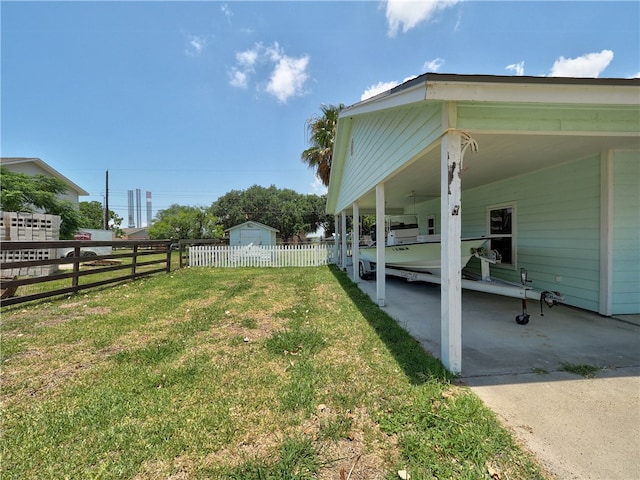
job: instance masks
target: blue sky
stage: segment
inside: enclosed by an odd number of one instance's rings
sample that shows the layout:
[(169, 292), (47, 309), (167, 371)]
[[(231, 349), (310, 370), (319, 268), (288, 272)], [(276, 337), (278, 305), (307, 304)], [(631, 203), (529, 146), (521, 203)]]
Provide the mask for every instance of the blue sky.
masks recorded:
[(320, 194), (326, 191), (299, 158), (307, 146), (306, 119), (319, 113), (321, 104), (352, 104), (424, 72), (509, 75), (607, 77), (627, 78), (640, 76), (640, 3), (636, 1), (613, 2), (391, 1), (188, 2), (1, 2), (1, 155), (5, 157), (39, 157), (92, 194), (82, 200), (104, 200), (105, 170), (109, 169), (109, 206), (127, 221), (127, 190), (152, 191), (153, 215), (172, 204), (207, 206), (230, 190), (243, 190), (255, 184)]

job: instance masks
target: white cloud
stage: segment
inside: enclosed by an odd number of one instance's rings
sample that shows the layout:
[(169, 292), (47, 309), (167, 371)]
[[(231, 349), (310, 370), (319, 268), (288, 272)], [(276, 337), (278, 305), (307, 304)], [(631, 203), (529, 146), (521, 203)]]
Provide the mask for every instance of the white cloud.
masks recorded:
[(317, 176), (314, 176), (314, 181), (311, 185), (311, 193), (313, 194), (322, 195), (327, 193), (328, 189)]
[(638, 72), (633, 75), (628, 78), (640, 78), (640, 72)]
[(270, 46), (265, 46), (261, 43), (256, 43), (253, 48), (236, 53), (236, 65), (228, 71), (231, 86), (239, 88), (247, 88), (252, 76), (262, 73), (269, 79), (265, 82), (257, 82), (265, 85), (264, 90), (278, 99), (279, 103), (286, 103), (289, 98), (306, 94), (305, 85), (309, 77), (308, 68), (310, 60), (309, 56), (293, 57), (287, 55), (277, 42)]
[(206, 37), (202, 36), (192, 35), (188, 35), (188, 42), (187, 47), (185, 50), (185, 54), (193, 57), (200, 56), (207, 44)]
[(520, 76), (524, 75), (524, 66), (525, 62), (521, 60), (521, 62), (514, 64), (509, 65), (504, 68), (507, 70), (512, 71), (516, 74), (514, 75)]
[(561, 56), (554, 63), (551, 72), (551, 76), (558, 77), (597, 77), (608, 67), (614, 56), (613, 50), (603, 50), (600, 52), (589, 53), (579, 57), (567, 59)]
[(423, 69), (426, 72), (436, 72), (441, 68), (444, 63), (444, 59), (439, 58), (435, 58), (435, 59), (425, 62)]
[(241, 71), (234, 67), (229, 71), (230, 83), (231, 86), (238, 88), (246, 89), (248, 86), (248, 80), (249, 82), (248, 73)]
[(284, 56), (284, 52), (276, 41), (272, 46), (266, 47), (265, 51), (265, 55), (266, 55), (268, 59), (274, 62), (278, 62)]
[(221, 11), (225, 16), (230, 23), (231, 20), (232, 15), (233, 17), (233, 13), (229, 7), (228, 4), (224, 3), (220, 8)]
[(245, 68), (252, 68), (256, 62), (260, 53), (261, 48), (262, 48), (261, 44), (256, 44), (255, 48), (240, 52), (236, 53), (237, 64)]
[(290, 97), (303, 95), (305, 92), (305, 83), (309, 77), (307, 70), (309, 60), (308, 56), (297, 58), (282, 56), (278, 61), (271, 75), (265, 91), (276, 97), (280, 103), (286, 103)]
[(367, 99), (375, 96), (379, 94), (387, 91), (401, 84), (413, 79), (418, 76), (414, 75), (405, 78), (402, 82), (393, 81), (385, 82), (380, 82), (367, 88), (363, 93), (360, 100), (363, 101)]
[(375, 96), (388, 90), (400, 84), (394, 81), (390, 82), (380, 82), (367, 88), (363, 93), (360, 100), (362, 101)]
[(420, 23), (431, 19), (439, 12), (458, 3), (461, 0), (387, 0), (386, 11), (386, 15), (388, 27), (388, 37), (395, 37), (400, 29), (405, 33)]

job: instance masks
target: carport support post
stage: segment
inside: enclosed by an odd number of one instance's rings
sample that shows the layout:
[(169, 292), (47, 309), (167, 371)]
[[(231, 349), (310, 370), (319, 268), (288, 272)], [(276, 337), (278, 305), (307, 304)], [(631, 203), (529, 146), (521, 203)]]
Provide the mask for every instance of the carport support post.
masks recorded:
[(341, 213), (341, 267), (343, 271), (346, 271), (347, 265), (347, 237), (346, 216), (346, 212), (344, 209)]
[(338, 243), (339, 235), (339, 220), (337, 215), (334, 215), (334, 238), (333, 253), (334, 263), (335, 265), (339, 265), (338, 259), (339, 259), (338, 255), (339, 249)]
[(381, 307), (385, 306), (386, 284), (385, 273), (386, 269), (385, 248), (386, 241), (385, 236), (385, 195), (384, 182), (376, 185), (375, 191), (376, 197), (376, 286), (376, 292), (377, 304)]
[(353, 274), (353, 281), (358, 284), (359, 280), (359, 238), (360, 234), (359, 213), (359, 205), (357, 201), (352, 204), (353, 211), (352, 224), (353, 224), (352, 235), (352, 252)]
[(441, 290), (441, 358), (445, 367), (453, 373), (460, 373), (462, 359), (461, 296), (461, 181), (460, 177), (462, 156), (461, 149), (462, 145), (460, 131), (450, 130), (443, 135), (441, 142), (441, 270), (442, 277)]

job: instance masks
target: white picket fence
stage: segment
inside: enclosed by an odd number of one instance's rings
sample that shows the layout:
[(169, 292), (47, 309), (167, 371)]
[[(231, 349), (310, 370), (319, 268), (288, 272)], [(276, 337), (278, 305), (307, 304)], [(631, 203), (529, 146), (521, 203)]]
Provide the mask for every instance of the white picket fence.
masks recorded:
[(188, 264), (192, 267), (213, 267), (226, 268), (249, 267), (306, 267), (326, 265), (333, 262), (333, 246), (321, 244), (295, 245), (256, 246), (252, 244), (248, 246), (228, 246), (206, 245), (189, 247)]

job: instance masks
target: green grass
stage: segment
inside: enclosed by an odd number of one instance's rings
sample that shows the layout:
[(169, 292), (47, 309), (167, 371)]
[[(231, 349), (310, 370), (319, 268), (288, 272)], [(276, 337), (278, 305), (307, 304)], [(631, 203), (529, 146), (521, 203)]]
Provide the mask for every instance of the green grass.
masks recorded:
[[(90, 274), (78, 278), (78, 285), (86, 285), (91, 283), (114, 278), (126, 277), (132, 273), (130, 267), (108, 272), (103, 271), (105, 267), (88, 265), (93, 261), (91, 257), (87, 257), (85, 261), (80, 264), (80, 272), (94, 272)], [(19, 286), (16, 295), (23, 296), (56, 290), (72, 286), (72, 278), (58, 280), (52, 280), (40, 283)], [(138, 262), (157, 261), (166, 260), (166, 252), (161, 252), (150, 254), (146, 254), (138, 257)], [(164, 268), (167, 263), (158, 263), (158, 264), (139, 266), (135, 269), (137, 273)], [(179, 252), (173, 252), (171, 259), (171, 269), (176, 270), (179, 266)], [(69, 273), (72, 271), (72, 264), (62, 264), (56, 274)], [(131, 266), (132, 258), (124, 258), (113, 259), (121, 265)], [(113, 250), (113, 254), (132, 253), (130, 249)], [(94, 287), (97, 289), (106, 287)]]
[(560, 370), (579, 375), (585, 378), (593, 378), (598, 371), (603, 370), (601, 368), (586, 364), (574, 364), (565, 362), (561, 366)]
[(469, 389), (453, 385), (451, 375), (404, 330), (373, 303), (338, 268), (324, 267), (271, 269), (186, 269), (56, 300), (2, 308), (2, 479), (93, 478), (282, 479), (339, 478), (353, 469), (352, 478), (397, 479), (397, 470), (406, 470), (415, 478), (490, 478), (487, 466), (511, 479), (543, 479), (534, 461), (520, 449), (495, 417)]

